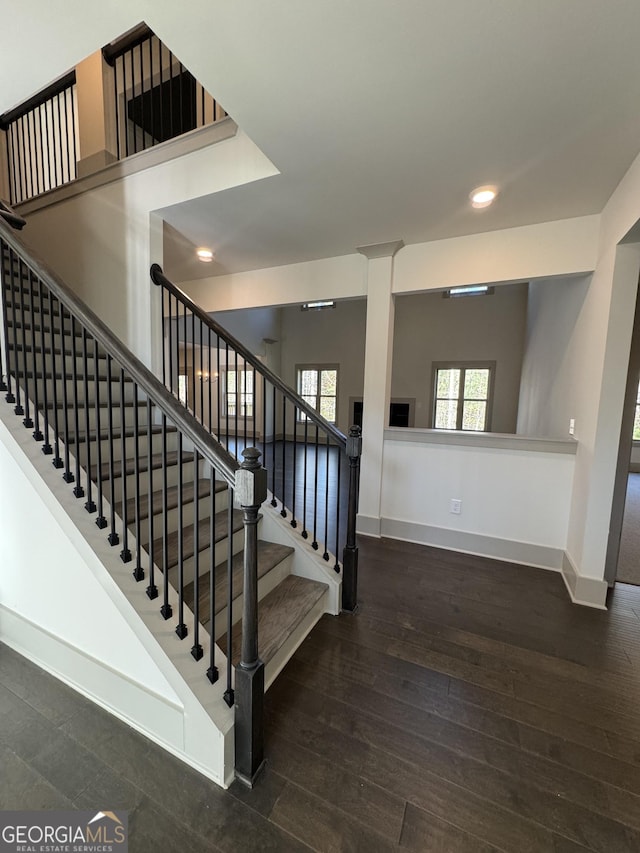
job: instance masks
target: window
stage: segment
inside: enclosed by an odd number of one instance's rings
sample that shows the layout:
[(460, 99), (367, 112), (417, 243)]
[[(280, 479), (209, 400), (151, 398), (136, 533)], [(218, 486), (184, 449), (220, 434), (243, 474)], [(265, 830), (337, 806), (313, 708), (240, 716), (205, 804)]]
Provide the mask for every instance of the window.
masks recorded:
[[(337, 414), (337, 395), (338, 367), (334, 365), (321, 366), (311, 365), (304, 365), (297, 368), (297, 388), (300, 395), (330, 423), (335, 423)], [(306, 415), (302, 412), (298, 412), (298, 421), (306, 421)]]
[(252, 370), (245, 370), (241, 369), (237, 371), (228, 369), (223, 374), (224, 389), (223, 396), (223, 415), (230, 417), (253, 417), (254, 409), (254, 374)]
[(434, 364), (434, 387), (433, 428), (437, 429), (475, 431), (488, 431), (490, 423), (493, 373), (495, 368), (495, 363), (479, 363)]

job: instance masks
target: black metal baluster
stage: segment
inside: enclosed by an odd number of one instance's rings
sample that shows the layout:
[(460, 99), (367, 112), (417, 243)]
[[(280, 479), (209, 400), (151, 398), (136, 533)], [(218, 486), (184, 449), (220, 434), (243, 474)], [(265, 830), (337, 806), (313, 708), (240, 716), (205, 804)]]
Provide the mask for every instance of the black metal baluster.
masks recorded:
[[(26, 138), (25, 149), (25, 182), (26, 198), (31, 198), (35, 194), (33, 191), (33, 173), (31, 149), (31, 142), (28, 118), (28, 115), (21, 117), (22, 133), (24, 141)], [(26, 134), (25, 131), (25, 117), (26, 119)], [(28, 158), (28, 171), (27, 168), (27, 156)]]
[[(107, 392), (108, 414), (108, 433), (109, 455), (110, 509), (111, 532), (108, 537), (109, 544), (112, 546), (119, 544), (119, 537), (116, 531), (115, 514), (115, 458), (113, 426), (112, 371), (112, 357), (107, 353)], [(126, 473), (122, 470), (122, 477)]]
[(273, 388), (272, 403), (272, 469), (271, 473), (272, 487), (271, 489), (272, 493), (271, 505), (275, 507), (277, 506), (276, 493), (276, 388), (274, 384)]
[(122, 101), (123, 113), (122, 118), (123, 128), (123, 132), (125, 143), (125, 157), (128, 157), (130, 153), (129, 130), (129, 125), (127, 111), (127, 71), (126, 62), (128, 53), (124, 53), (122, 57), (123, 87), (123, 96)]
[(301, 534), (305, 541), (308, 537), (307, 526), (307, 481), (308, 459), (308, 427), (309, 421), (308, 416), (304, 413), (304, 463), (303, 486), (303, 509), (302, 514), (303, 518), (302, 523), (303, 529)]
[(143, 56), (143, 42), (138, 46), (139, 52), (140, 87), (141, 122), (142, 136), (142, 146), (143, 150), (146, 150), (146, 134), (145, 129), (147, 126), (145, 118), (145, 98), (144, 79)]
[(226, 642), (227, 656), (226, 671), (227, 683), (226, 690), (223, 697), (227, 705), (230, 707), (234, 704), (234, 691), (232, 687), (232, 653), (233, 603), (233, 549), (232, 545), (233, 537), (233, 524), (234, 490), (229, 486), (228, 491), (227, 526), (228, 554), (227, 555), (227, 633)]
[[(128, 538), (129, 534), (128, 525), (129, 508), (128, 507), (128, 490), (127, 486), (128, 466), (128, 462), (126, 450), (126, 436), (127, 432), (126, 428), (125, 407), (125, 382), (124, 369), (120, 368), (119, 386), (120, 392), (120, 416), (121, 460), (121, 482), (122, 502), (123, 548), (120, 554), (121, 560), (125, 563), (132, 561), (132, 555), (128, 545)], [(137, 412), (137, 400), (134, 400), (134, 412)], [(136, 450), (136, 458), (135, 462), (137, 463), (137, 447)]]
[(183, 94), (183, 82), (182, 77), (184, 69), (182, 64), (180, 61), (178, 64), (179, 98), (179, 102), (180, 108), (179, 114), (180, 120), (180, 135), (184, 133), (184, 117)]
[(225, 376), (224, 397), (224, 401), (226, 436), (226, 448), (229, 449), (229, 398), (230, 394), (229, 379), (229, 353), (228, 342), (225, 340)]
[[(83, 379), (85, 436), (86, 458), (86, 468), (87, 500), (85, 504), (85, 508), (87, 512), (92, 513), (96, 511), (96, 505), (92, 498), (91, 459), (91, 445), (92, 435), (90, 427), (88, 366), (87, 347), (87, 331), (83, 328), (82, 343)], [(96, 389), (99, 382), (99, 376), (96, 367), (96, 363), (94, 360), (94, 389)], [(97, 441), (100, 442), (100, 436), (97, 432)]]
[(173, 138), (175, 136), (174, 127), (174, 116), (173, 93), (173, 81), (174, 77), (173, 72), (173, 55), (171, 51), (169, 51), (169, 103), (170, 125), (170, 134), (169, 138)]
[(212, 384), (214, 380), (212, 373), (212, 364), (211, 341), (211, 329), (208, 327), (208, 375), (209, 379), (208, 384), (208, 429), (211, 434), (213, 432), (212, 411)]
[(47, 164), (48, 190), (52, 189), (54, 185), (52, 178), (51, 151), (49, 128), (49, 107), (53, 105), (50, 99), (45, 105), (44, 116), (44, 129), (46, 140)]
[(330, 457), (330, 438), (328, 433), (326, 439), (326, 464), (325, 495), (325, 539), (324, 537), (325, 550), (323, 554), (323, 558), (325, 561), (329, 561), (328, 545), (329, 541), (328, 521), (329, 511), (329, 479)]
[(282, 481), (281, 506), (280, 515), (284, 518), (286, 518), (287, 514), (285, 507), (286, 491), (286, 454), (287, 446), (286, 423), (286, 398), (284, 394), (282, 394), (282, 469)]
[(204, 370), (203, 334), (203, 326), (201, 320), (199, 325), (200, 334), (199, 338), (200, 342), (199, 346), (200, 350), (200, 420), (203, 426), (205, 422), (204, 397), (204, 389), (205, 385)]
[[(163, 92), (163, 46), (161, 41), (157, 39), (158, 44), (159, 66), (159, 83), (160, 91)], [(164, 98), (160, 97), (159, 101), (160, 113), (160, 127), (163, 128), (163, 134), (165, 125), (164, 120)], [(163, 141), (165, 141), (163, 137)]]
[[(54, 312), (54, 299), (53, 294), (49, 291), (50, 342), (52, 371), (51, 376), (52, 380), (53, 402), (54, 428), (54, 438), (55, 450), (54, 457), (52, 461), (53, 466), (58, 469), (62, 468), (64, 463), (60, 456), (60, 439), (57, 385), (57, 371), (56, 346), (54, 324), (55, 317)], [(65, 356), (64, 340), (62, 340), (61, 353), (63, 368), (65, 364)], [(44, 372), (46, 363), (44, 349), (42, 355), (42, 368)]]
[(181, 432), (178, 432), (178, 479), (178, 624), (176, 627), (176, 634), (182, 640), (188, 635), (187, 627), (184, 621), (184, 530), (183, 507), (183, 437)]
[(153, 482), (153, 436), (152, 413), (151, 399), (147, 396), (147, 454), (148, 476), (148, 518), (149, 540), (148, 548), (149, 562), (149, 582), (146, 591), (148, 597), (151, 601), (158, 597), (158, 590), (155, 580), (155, 545), (154, 538), (155, 516)]
[(338, 447), (336, 450), (337, 462), (336, 506), (336, 525), (335, 548), (335, 560), (334, 569), (337, 573), (340, 571), (339, 556), (340, 522), (340, 516), (341, 494), (340, 490), (341, 482), (342, 448)]
[[(169, 312), (168, 321), (168, 358), (169, 378), (167, 383), (165, 374), (163, 372), (163, 379), (164, 383), (173, 394), (174, 387), (173, 376), (173, 339), (172, 316), (172, 297), (170, 293), (167, 293), (168, 299), (168, 308)], [(163, 352), (163, 368), (167, 356)]]
[[(77, 373), (77, 354), (75, 317), (71, 316), (71, 323), (72, 351), (72, 371), (73, 393), (74, 433), (74, 437), (76, 464), (76, 485), (73, 491), (76, 498), (84, 497), (85, 492), (81, 484), (80, 461), (79, 410), (78, 388)], [(64, 380), (66, 383), (66, 370), (64, 373)]]
[(134, 430), (134, 460), (135, 482), (135, 504), (134, 508), (135, 526), (136, 552), (136, 565), (133, 572), (133, 576), (137, 583), (142, 581), (145, 576), (141, 558), (141, 539), (140, 506), (141, 497), (140, 486), (140, 460), (139, 443), (140, 439), (139, 432), (139, 411), (138, 388), (137, 383), (133, 383)]
[(216, 683), (219, 677), (219, 672), (215, 663), (216, 633), (215, 629), (216, 609), (215, 593), (216, 585), (215, 569), (216, 565), (215, 518), (216, 484), (216, 473), (212, 465), (210, 475), (211, 479), (210, 486), (210, 516), (209, 533), (210, 545), (209, 550), (210, 554), (209, 571), (209, 632), (210, 638), (209, 665), (207, 676), (211, 684)]
[(204, 653), (203, 648), (199, 641), (199, 602), (200, 590), (199, 567), (199, 454), (197, 449), (194, 449), (194, 523), (194, 606), (193, 610), (194, 618), (194, 642), (191, 650), (191, 654), (195, 660), (200, 660)]
[(240, 395), (238, 364), (238, 353), (234, 350), (235, 383), (235, 402), (234, 425), (234, 454), (236, 458), (240, 457), (238, 446), (238, 421), (239, 417)]
[(240, 398), (243, 411), (243, 449), (247, 448), (247, 402), (248, 398), (247, 389), (247, 364), (246, 359), (243, 358), (243, 364), (241, 388), (241, 396)]
[(298, 408), (294, 403), (293, 418), (293, 450), (292, 473), (293, 484), (292, 487), (292, 496), (291, 513), (292, 517), (290, 523), (293, 529), (297, 528), (296, 511), (296, 491), (297, 469), (297, 436)]
[[(37, 107), (35, 107), (32, 113), (33, 117), (34, 139), (34, 155), (36, 166), (36, 177), (37, 191), (38, 195), (43, 192), (44, 184), (44, 153), (42, 139), (42, 131), (41, 104)], [(35, 128), (39, 126), (37, 131)]]
[(266, 414), (267, 402), (267, 393), (266, 376), (263, 375), (262, 380), (262, 451), (263, 459), (266, 463), (267, 455), (267, 435), (266, 431), (267, 427), (267, 418)]
[(222, 379), (220, 359), (220, 338), (218, 334), (216, 334), (216, 362), (217, 378), (216, 385), (217, 407), (217, 423), (216, 436), (219, 441), (221, 441), (221, 385)]
[(315, 424), (315, 461), (314, 484), (314, 504), (313, 527), (313, 535), (312, 548), (318, 551), (317, 530), (318, 500), (318, 484), (319, 440), (319, 429), (317, 424)]
[(67, 173), (67, 181), (64, 180), (64, 171), (63, 174), (63, 184), (69, 181), (71, 176), (70, 157), (71, 159), (70, 140), (68, 114), (67, 89), (62, 94), (64, 101), (64, 136), (63, 138), (65, 142), (64, 150), (66, 161)]
[(256, 371), (255, 367), (251, 367), (251, 395), (252, 425), (252, 446), (257, 447), (257, 398), (256, 375)]
[[(64, 464), (65, 470), (62, 478), (68, 483), (74, 482), (74, 476), (70, 469), (69, 425), (69, 413), (68, 392), (66, 380), (66, 368), (64, 355), (62, 361), (62, 368), (63, 412), (64, 444)], [(60, 324), (60, 335), (61, 345), (64, 352), (64, 343), (65, 339), (64, 328), (64, 308), (62, 302), (58, 302), (59, 309), (58, 316)], [(72, 343), (72, 354), (75, 359), (75, 350)], [(73, 342), (76, 339), (72, 338)]]
[(169, 576), (168, 553), (168, 540), (169, 536), (168, 529), (167, 471), (167, 435), (166, 430), (167, 420), (164, 414), (162, 416), (162, 492), (163, 514), (163, 603), (160, 611), (163, 618), (167, 621), (172, 615), (172, 608), (169, 602)]
[[(41, 370), (43, 385), (43, 433), (44, 443), (41, 451), (46, 455), (51, 455), (53, 451), (50, 441), (49, 432), (49, 407), (47, 383), (47, 374), (45, 368), (45, 322), (43, 290), (46, 285), (38, 278), (38, 299), (40, 318), (41, 318), (40, 329)], [(37, 369), (36, 346), (34, 337), (32, 352), (32, 360), (34, 371), (38, 370)]]
[(21, 388), (18, 375), (19, 373), (19, 357), (18, 330), (16, 310), (16, 299), (18, 291), (22, 284), (19, 282), (20, 268), (18, 264), (18, 271), (16, 274), (16, 263), (17, 259), (13, 251), (10, 248), (9, 253), (11, 292), (11, 308), (13, 336), (15, 396), (13, 400), (9, 400), (10, 393), (7, 396), (7, 402), (15, 402), (14, 413), (19, 416), (24, 415), (24, 410), (21, 404)]
[(28, 269), (18, 257), (19, 281), (19, 293), (21, 320), (22, 355), (24, 384), (24, 414), (23, 425), (27, 428), (33, 428), (33, 422), (30, 416), (30, 399), (27, 360), (27, 325), (31, 327), (30, 331), (33, 337), (33, 327), (35, 322), (35, 318), (32, 310), (29, 325), (26, 320), (24, 297), (24, 281), (25, 269), (30, 276)]
[(8, 292), (12, 303), (14, 298), (14, 290), (12, 264), (11, 256), (8, 247), (4, 241), (0, 241), (1, 261), (3, 265), (8, 262), (9, 267), (4, 285), (2, 289), (3, 309), (4, 353), (4, 360), (5, 376), (0, 378), (1, 390), (6, 392), (5, 399), (7, 403), (15, 403), (15, 397), (12, 391), (12, 375), (13, 371), (11, 365), (17, 357), (15, 346), (16, 331), (13, 327), (13, 346), (10, 341), (8, 319), (9, 301), (7, 297)]
[[(193, 393), (191, 406), (193, 414), (197, 417), (197, 402), (196, 369), (195, 338), (195, 314), (191, 311), (191, 347), (192, 377)], [(185, 318), (186, 316), (186, 305), (185, 307)]]
[(17, 173), (17, 163), (16, 152), (17, 146), (14, 137), (14, 123), (11, 123), (6, 132), (5, 142), (6, 146), (7, 163), (9, 168), (10, 187), (9, 185), (10, 203), (13, 205), (17, 203), (16, 181)]
[[(98, 497), (98, 516), (96, 520), (96, 524), (100, 530), (107, 527), (107, 520), (104, 515), (103, 494), (103, 474), (102, 451), (102, 443), (100, 401), (99, 350), (97, 340), (94, 339), (94, 345), (93, 349), (94, 361), (95, 421), (95, 433), (97, 437), (97, 473), (96, 482)], [(110, 382), (109, 371), (107, 377), (107, 381)]]

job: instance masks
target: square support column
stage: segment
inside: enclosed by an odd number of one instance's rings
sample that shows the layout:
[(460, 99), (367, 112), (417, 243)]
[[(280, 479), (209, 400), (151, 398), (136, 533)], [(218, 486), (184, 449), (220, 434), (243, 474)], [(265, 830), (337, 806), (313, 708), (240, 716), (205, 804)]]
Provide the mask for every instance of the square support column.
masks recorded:
[(357, 529), (361, 533), (380, 536), (381, 496), (384, 431), (388, 424), (394, 328), (393, 263), (394, 254), (405, 244), (400, 241), (361, 247), (357, 250), (368, 258), (364, 393), (363, 399), (362, 454), (360, 481), (360, 500)]

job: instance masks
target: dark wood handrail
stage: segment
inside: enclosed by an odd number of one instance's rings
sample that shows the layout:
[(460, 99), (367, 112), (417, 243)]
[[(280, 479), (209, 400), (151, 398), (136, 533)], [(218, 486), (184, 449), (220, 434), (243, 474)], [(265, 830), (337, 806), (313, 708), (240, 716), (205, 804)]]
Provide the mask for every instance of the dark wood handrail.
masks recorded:
[(13, 229), (18, 230), (22, 230), (22, 229), (26, 223), (25, 219), (17, 214), (9, 204), (4, 200), (0, 198), (0, 218), (4, 219)]
[(192, 313), (213, 332), (233, 348), (247, 363), (251, 364), (258, 373), (263, 376), (305, 415), (311, 422), (316, 424), (332, 437), (337, 444), (346, 449), (347, 444), (347, 438), (336, 426), (325, 419), (309, 404), (299, 395), (295, 392), (276, 374), (266, 365), (257, 358), (248, 348), (216, 322), (185, 293), (166, 277), (158, 264), (152, 264), (150, 271), (151, 279), (155, 284), (164, 288), (187, 306)]
[(49, 100), (72, 86), (76, 83), (76, 71), (74, 69), (46, 87), (18, 106), (0, 115), (0, 130), (7, 130), (12, 122), (20, 118)]
[(147, 367), (127, 348), (95, 313), (56, 275), (46, 265), (0, 218), (0, 234), (9, 247), (15, 251), (46, 285), (52, 293), (84, 327), (87, 331), (120, 366), (126, 369), (130, 376), (186, 438), (193, 442), (201, 456), (233, 487), (239, 465), (237, 461), (165, 387)]
[(107, 63), (112, 66), (117, 58), (129, 50), (144, 42), (154, 34), (147, 24), (142, 22), (123, 36), (103, 47), (102, 52), (104, 58)]

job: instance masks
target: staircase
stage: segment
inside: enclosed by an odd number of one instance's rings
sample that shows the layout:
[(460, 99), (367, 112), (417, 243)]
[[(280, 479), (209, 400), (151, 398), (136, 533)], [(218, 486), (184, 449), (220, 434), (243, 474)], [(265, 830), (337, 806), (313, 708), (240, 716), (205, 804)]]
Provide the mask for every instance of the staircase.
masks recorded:
[(260, 466), (258, 453), (245, 445), (239, 461), (113, 335), (90, 310), (27, 249), (5, 223), (16, 225), (15, 213), (0, 220), (3, 326), (2, 347), (4, 404), (22, 421), (87, 512), (86, 525), (96, 524), (131, 574), (131, 585), (144, 584), (147, 600), (156, 605), (158, 623), (174, 621), (176, 637), (190, 649), (190, 658), (210, 685), (224, 684), (224, 702), (236, 708), (236, 775), (251, 786), (262, 764), (261, 706), (263, 693), (322, 614), (333, 610), (331, 587), (335, 582), (309, 545), (300, 558), (301, 543), (291, 540), (290, 530), (278, 531), (269, 519), (278, 541), (267, 541), (259, 531), (264, 525), (262, 503), (266, 495), (266, 472)]

